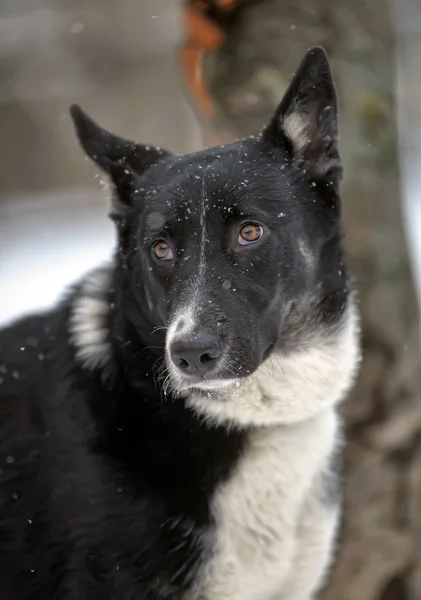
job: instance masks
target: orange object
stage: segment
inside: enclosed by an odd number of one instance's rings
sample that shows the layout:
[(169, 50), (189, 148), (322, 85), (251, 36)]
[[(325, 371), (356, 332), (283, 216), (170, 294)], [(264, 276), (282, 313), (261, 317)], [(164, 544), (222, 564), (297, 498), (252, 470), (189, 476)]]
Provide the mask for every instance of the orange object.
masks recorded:
[(216, 0), (216, 5), (223, 10), (230, 10), (234, 9), (237, 5), (241, 3), (241, 0)]
[(190, 42), (181, 47), (181, 57), (182, 67), (185, 74), (186, 81), (196, 109), (208, 119), (213, 119), (215, 116), (215, 107), (204, 78), (202, 61), (204, 51), (203, 47)]
[(191, 5), (186, 7), (184, 14), (184, 26), (188, 39), (197, 43), (197, 45), (204, 49), (209, 50), (217, 49), (222, 45), (223, 39), (223, 31), (217, 24), (208, 19), (205, 14), (197, 7)]
[(180, 50), (180, 57), (185, 79), (195, 108), (199, 117), (206, 121), (205, 128), (208, 132), (208, 136), (213, 143), (218, 141), (216, 130), (211, 133), (217, 114), (216, 108), (206, 82), (204, 75), (203, 63), (205, 55), (215, 51), (221, 47), (225, 39), (225, 34), (222, 24), (229, 13), (247, 0), (188, 0), (185, 4), (183, 16), (183, 24), (186, 36), (186, 41)]

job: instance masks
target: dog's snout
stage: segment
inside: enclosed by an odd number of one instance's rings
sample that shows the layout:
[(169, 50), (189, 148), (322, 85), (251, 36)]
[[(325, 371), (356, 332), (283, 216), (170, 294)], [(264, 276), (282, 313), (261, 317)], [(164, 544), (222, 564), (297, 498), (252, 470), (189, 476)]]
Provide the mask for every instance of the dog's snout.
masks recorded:
[(173, 340), (170, 347), (170, 353), (172, 361), (181, 372), (186, 375), (197, 376), (203, 376), (213, 370), (222, 354), (221, 345), (220, 340), (215, 336), (205, 332), (199, 332), (199, 333), (180, 336)]

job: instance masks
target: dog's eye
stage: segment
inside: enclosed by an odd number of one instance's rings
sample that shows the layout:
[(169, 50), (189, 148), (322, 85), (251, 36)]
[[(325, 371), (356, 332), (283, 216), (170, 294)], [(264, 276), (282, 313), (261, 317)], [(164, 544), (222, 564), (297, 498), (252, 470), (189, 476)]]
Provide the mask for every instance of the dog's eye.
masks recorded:
[(242, 227), (238, 236), (238, 243), (243, 246), (252, 244), (258, 241), (262, 237), (263, 233), (263, 228), (259, 225), (253, 223), (249, 223)]
[(158, 260), (163, 261), (169, 261), (175, 259), (172, 251), (168, 244), (164, 240), (159, 240), (153, 244), (152, 249), (155, 256)]

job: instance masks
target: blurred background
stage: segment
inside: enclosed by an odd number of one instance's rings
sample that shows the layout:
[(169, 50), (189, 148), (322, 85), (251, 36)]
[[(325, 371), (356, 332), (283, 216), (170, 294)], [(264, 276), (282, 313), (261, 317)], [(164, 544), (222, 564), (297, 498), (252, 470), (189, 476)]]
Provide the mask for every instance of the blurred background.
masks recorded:
[(180, 0), (0, 0), (0, 129), (1, 135), (0, 184), (0, 322), (5, 322), (25, 311), (50, 305), (62, 291), (63, 286), (109, 256), (113, 243), (113, 227), (106, 217), (108, 206), (92, 165), (86, 162), (74, 136), (68, 113), (69, 104), (77, 102), (105, 127), (125, 137), (170, 147), (175, 152), (187, 152), (202, 147), (201, 131), (184, 94), (179, 61), (176, 50), (183, 37)]
[(68, 114), (69, 105), (76, 101), (102, 125), (120, 135), (146, 143), (157, 144), (179, 153), (258, 132), (282, 95), (304, 52), (315, 43), (324, 46), (330, 57), (340, 99), (342, 151), (345, 167), (343, 190), (346, 243), (361, 303), (364, 362), (354, 393), (344, 407), (345, 427), (344, 516), (338, 560), (323, 598), (327, 600), (421, 600), (421, 366), (419, 312), (421, 304), (421, 0), (407, 0), (169, 0), (0, 0), (0, 324), (26, 312), (51, 305), (69, 282), (111, 255), (114, 239), (112, 224), (106, 218), (108, 206), (100, 177), (78, 148)]

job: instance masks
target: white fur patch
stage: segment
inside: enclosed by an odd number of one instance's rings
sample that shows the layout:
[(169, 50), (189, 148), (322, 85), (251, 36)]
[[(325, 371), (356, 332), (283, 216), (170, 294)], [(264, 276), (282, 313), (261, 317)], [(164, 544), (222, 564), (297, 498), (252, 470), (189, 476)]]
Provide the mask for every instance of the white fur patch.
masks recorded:
[(310, 143), (308, 128), (308, 124), (304, 118), (304, 114), (294, 112), (284, 117), (282, 125), (284, 130), (294, 147), (295, 152), (299, 156), (303, 153), (306, 147)]
[(111, 280), (111, 270), (105, 267), (89, 273), (82, 283), (72, 307), (69, 323), (71, 341), (76, 349), (76, 356), (89, 368), (96, 368), (107, 364), (110, 353), (110, 346), (108, 340), (107, 316), (110, 309), (106, 296)]
[(197, 324), (194, 312), (194, 306), (190, 308), (184, 308), (178, 312), (178, 314), (174, 316), (168, 328), (166, 338), (166, 345), (167, 355), (168, 355), (171, 344), (177, 336), (188, 334), (193, 332)]
[[(318, 588), (329, 564), (338, 510), (331, 511), (317, 499), (313, 490), (318, 474), (325, 469), (338, 438), (337, 416), (331, 408), (306, 421), (289, 425), (258, 429), (250, 434), (248, 447), (233, 476), (215, 495), (213, 506), (217, 527), (217, 542), (214, 558), (206, 569), (202, 588), (198, 595), (201, 600), (308, 600), (311, 593)], [(294, 596), (294, 586), (299, 590)]]
[(304, 238), (299, 238), (298, 240), (298, 244), (299, 250), (305, 262), (308, 269), (310, 269), (314, 268), (315, 258), (315, 257), (310, 248), (307, 242)]
[(311, 491), (307, 496), (301, 512), (296, 532), (296, 551), (293, 561), (293, 566), (282, 587), (282, 591), (274, 596), (273, 600), (309, 600), (314, 598), (314, 594), (318, 592), (324, 584), (326, 575), (333, 561), (337, 529), (340, 513), (340, 505), (332, 506), (327, 509), (316, 495)]

